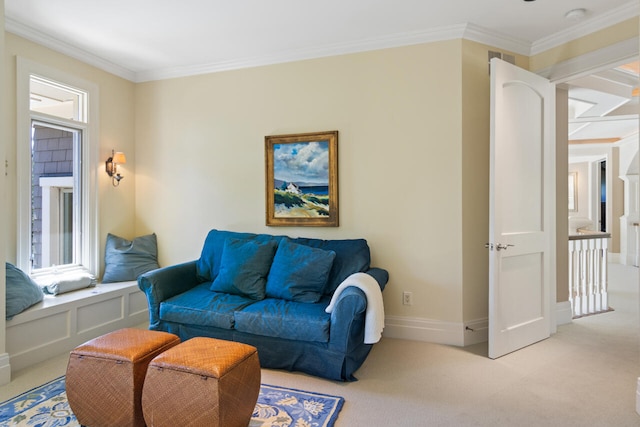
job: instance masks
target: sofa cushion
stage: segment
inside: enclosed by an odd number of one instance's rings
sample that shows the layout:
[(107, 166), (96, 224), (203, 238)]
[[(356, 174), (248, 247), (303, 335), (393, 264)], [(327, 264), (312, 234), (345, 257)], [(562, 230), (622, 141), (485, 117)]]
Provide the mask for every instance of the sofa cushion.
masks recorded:
[(157, 257), (157, 239), (155, 233), (135, 238), (131, 241), (109, 233), (107, 237), (105, 248), (105, 271), (102, 280), (105, 283), (136, 280), (138, 276), (146, 272), (159, 268)]
[[(342, 281), (352, 274), (358, 272), (366, 272), (370, 266), (370, 250), (366, 240), (361, 239), (325, 240), (310, 238), (296, 238), (291, 240), (295, 243), (321, 249), (334, 251), (336, 255), (324, 292), (325, 296), (332, 294)], [(218, 274), (220, 266), (220, 261), (225, 239), (229, 237), (251, 239), (258, 241), (265, 241), (274, 240), (278, 242), (287, 236), (233, 232), (213, 229), (208, 234), (205, 240), (201, 254), (196, 264), (196, 273), (199, 281), (213, 281)]]
[(293, 242), (316, 248), (335, 252), (336, 256), (324, 291), (324, 295), (331, 295), (344, 279), (350, 275), (357, 272), (366, 272), (370, 267), (370, 250), (366, 240), (362, 239), (325, 240), (306, 238), (297, 238), (292, 240)]
[(258, 242), (274, 241), (277, 243), (284, 236), (275, 236), (264, 234), (259, 234), (236, 232), (211, 229), (206, 238), (202, 249), (200, 258), (196, 261), (196, 272), (197, 276), (200, 281), (213, 281), (217, 276), (220, 269), (221, 259), (225, 241), (228, 238), (245, 239), (254, 240)]
[(171, 322), (202, 326), (208, 326), (229, 329), (234, 328), (234, 312), (252, 304), (254, 300), (242, 296), (223, 293), (217, 293), (210, 290), (211, 282), (205, 282), (160, 304), (160, 319)]
[(229, 237), (225, 241), (220, 262), (219, 272), (211, 286), (211, 291), (222, 292), (244, 296), (257, 300), (264, 299), (266, 282), (277, 246), (276, 241), (272, 240), (263, 242), (246, 239), (238, 239)]
[(33, 305), (43, 300), (43, 291), (26, 273), (7, 261), (5, 264), (6, 286), (6, 320), (10, 320), (16, 315)]
[(265, 336), (294, 340), (317, 342), (329, 342), (329, 336), (331, 315), (324, 311), (330, 300), (325, 296), (319, 303), (311, 304), (268, 298), (250, 305), (235, 313), (235, 329), (241, 332)]
[(319, 301), (323, 294), (334, 259), (336, 255), (334, 251), (328, 251), (304, 245), (293, 243), (290, 239), (284, 238), (279, 243), (266, 283), (266, 296), (270, 298), (276, 298), (305, 303), (315, 303)]

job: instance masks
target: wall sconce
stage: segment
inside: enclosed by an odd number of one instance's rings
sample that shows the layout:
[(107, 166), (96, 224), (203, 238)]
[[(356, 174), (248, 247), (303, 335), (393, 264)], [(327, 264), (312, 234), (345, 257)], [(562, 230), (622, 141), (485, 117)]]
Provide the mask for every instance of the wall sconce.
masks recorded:
[(112, 149), (112, 155), (106, 160), (105, 164), (105, 168), (106, 172), (112, 179), (112, 184), (114, 187), (119, 185), (120, 180), (124, 178), (118, 171), (117, 168), (119, 164), (126, 164), (126, 158), (123, 152), (115, 152)]

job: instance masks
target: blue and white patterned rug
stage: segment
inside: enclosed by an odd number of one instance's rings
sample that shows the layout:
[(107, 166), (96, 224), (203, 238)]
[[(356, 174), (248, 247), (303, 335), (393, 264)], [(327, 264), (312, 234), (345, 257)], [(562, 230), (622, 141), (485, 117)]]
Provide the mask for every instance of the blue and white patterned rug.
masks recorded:
[[(262, 384), (259, 396), (249, 427), (332, 427), (345, 400), (341, 397), (297, 390)], [(65, 390), (64, 376), (47, 383), (0, 404), (0, 427), (18, 426), (41, 427), (80, 427), (69, 407)]]

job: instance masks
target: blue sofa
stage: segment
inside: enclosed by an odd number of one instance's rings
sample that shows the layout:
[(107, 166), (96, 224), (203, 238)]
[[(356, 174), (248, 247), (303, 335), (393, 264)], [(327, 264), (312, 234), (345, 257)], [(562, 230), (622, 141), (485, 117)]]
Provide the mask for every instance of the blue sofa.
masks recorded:
[(328, 240), (211, 230), (207, 236), (199, 259), (151, 271), (138, 277), (139, 288), (147, 295), (151, 329), (170, 332), (178, 335), (182, 340), (202, 336), (241, 342), (257, 347), (262, 367), (298, 371), (334, 380), (348, 381), (355, 380), (353, 374), (363, 363), (373, 346), (364, 342), (367, 298), (363, 290), (355, 286), (341, 288), (330, 314), (325, 312), (334, 292), (343, 281), (354, 273), (367, 273), (376, 280), (382, 292), (388, 280), (387, 270), (370, 267), (370, 249), (365, 239)]

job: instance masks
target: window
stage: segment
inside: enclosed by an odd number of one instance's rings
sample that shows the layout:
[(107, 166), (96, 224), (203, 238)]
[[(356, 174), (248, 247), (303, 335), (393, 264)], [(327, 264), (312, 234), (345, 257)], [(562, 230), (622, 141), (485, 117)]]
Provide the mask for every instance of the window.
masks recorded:
[(96, 179), (97, 163), (95, 159), (97, 130), (97, 86), (22, 58), (18, 58), (17, 80), (18, 134), (17, 162), (18, 176), (18, 266), (36, 276), (56, 271), (86, 270), (97, 274), (97, 216)]
[(82, 130), (63, 127), (40, 121), (32, 120), (31, 157), (31, 244), (30, 261), (32, 270), (36, 270), (60, 265), (79, 264), (78, 256), (81, 252), (81, 242), (78, 238), (82, 215), (78, 204), (73, 203), (74, 199), (82, 200), (79, 196), (74, 197), (75, 190), (81, 188), (80, 182), (81, 174), (79, 161), (82, 145)]

